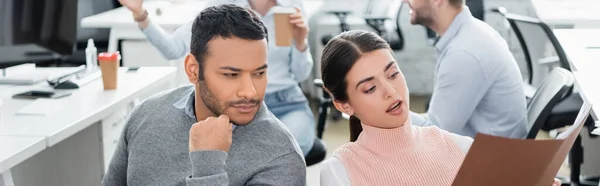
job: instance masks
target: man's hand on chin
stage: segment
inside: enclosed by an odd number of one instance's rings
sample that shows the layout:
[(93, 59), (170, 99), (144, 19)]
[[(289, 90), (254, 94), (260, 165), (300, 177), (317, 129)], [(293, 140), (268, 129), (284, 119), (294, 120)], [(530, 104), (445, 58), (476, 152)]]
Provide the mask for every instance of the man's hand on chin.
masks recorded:
[(202, 121), (193, 124), (190, 130), (189, 141), (189, 151), (191, 152), (203, 150), (220, 150), (226, 152), (228, 152), (232, 142), (232, 132), (233, 128), (227, 115), (222, 115), (217, 118), (213, 117), (209, 117)]

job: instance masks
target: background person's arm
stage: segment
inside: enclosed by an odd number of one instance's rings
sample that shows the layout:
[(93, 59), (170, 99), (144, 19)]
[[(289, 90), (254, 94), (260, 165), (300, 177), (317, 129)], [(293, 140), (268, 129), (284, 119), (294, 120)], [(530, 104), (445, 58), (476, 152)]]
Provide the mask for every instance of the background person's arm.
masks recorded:
[(191, 40), (191, 29), (193, 22), (193, 20), (178, 28), (172, 33), (167, 33), (163, 28), (158, 25), (148, 21), (149, 22), (146, 28), (140, 27), (148, 40), (167, 60), (172, 60), (184, 57), (189, 51), (190, 44)]
[[(146, 11), (142, 6), (142, 0), (118, 0), (121, 4), (132, 12), (133, 19), (137, 21), (139, 27), (146, 36), (149, 41), (166, 59), (171, 60), (184, 57), (189, 51), (191, 38), (191, 29), (193, 21), (187, 23), (178, 28), (172, 33), (168, 33), (160, 26), (150, 20)], [(207, 6), (217, 5), (225, 2), (214, 0), (207, 3)]]
[[(303, 40), (299, 41), (294, 41), (294, 45), (291, 47), (290, 56), (291, 56), (290, 67), (291, 71), (294, 76), (296, 81), (300, 82), (306, 80), (310, 75), (312, 71), (313, 67), (313, 62), (308, 41), (308, 33)], [(294, 6), (295, 6), (301, 10), (301, 14), (304, 21), (302, 24), (306, 27), (307, 31), (309, 30), (307, 20), (309, 19), (306, 15), (304, 7), (302, 1), (297, 0), (293, 2)]]
[[(146, 19), (138, 24), (147, 38), (158, 50), (166, 59), (171, 60), (178, 59), (183, 57), (189, 53), (190, 48), (192, 28), (194, 20), (187, 23), (178, 28), (172, 33), (168, 33), (161, 27), (150, 20)], [(230, 0), (213, 0), (206, 3), (206, 7), (214, 6), (216, 5), (228, 3), (234, 3)]]

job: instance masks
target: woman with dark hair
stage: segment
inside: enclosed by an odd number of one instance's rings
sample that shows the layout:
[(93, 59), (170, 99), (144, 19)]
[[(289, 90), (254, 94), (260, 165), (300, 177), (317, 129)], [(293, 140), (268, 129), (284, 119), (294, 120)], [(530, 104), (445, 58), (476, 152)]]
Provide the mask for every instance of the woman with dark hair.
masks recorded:
[(334, 185), (451, 185), (473, 140), (469, 137), (461, 136), (447, 132), (436, 127), (420, 127), (412, 125), (409, 115), (409, 93), (404, 77), (395, 60), (392, 52), (388, 44), (376, 34), (365, 31), (350, 31), (341, 34), (334, 38), (325, 46), (322, 57), (321, 70), (325, 89), (329, 92), (334, 100), (334, 104), (337, 109), (351, 116), (350, 124), (351, 142), (344, 145), (337, 150), (331, 158), (324, 162), (321, 173), (321, 186)]

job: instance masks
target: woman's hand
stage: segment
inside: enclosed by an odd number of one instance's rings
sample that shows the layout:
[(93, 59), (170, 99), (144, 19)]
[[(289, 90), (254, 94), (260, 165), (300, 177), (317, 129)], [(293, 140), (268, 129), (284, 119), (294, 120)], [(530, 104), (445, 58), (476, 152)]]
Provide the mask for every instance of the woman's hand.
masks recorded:
[(553, 182), (552, 186), (561, 186), (561, 184), (562, 184), (560, 180), (556, 178), (554, 178), (554, 182)]

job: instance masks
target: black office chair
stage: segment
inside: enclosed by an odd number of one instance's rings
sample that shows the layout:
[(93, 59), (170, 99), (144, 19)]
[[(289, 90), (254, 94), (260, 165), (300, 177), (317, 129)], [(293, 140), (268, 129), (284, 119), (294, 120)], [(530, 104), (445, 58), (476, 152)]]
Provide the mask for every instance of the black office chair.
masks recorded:
[[(538, 87), (537, 82), (549, 69), (557, 66), (570, 71), (571, 69), (568, 59), (565, 53), (550, 27), (539, 19), (510, 13), (503, 7), (492, 8), (493, 12), (499, 13), (508, 20), (512, 30), (521, 45), (525, 59), (528, 75), (525, 79), (525, 85), (537, 91)], [(547, 131), (563, 127), (573, 123), (583, 103), (583, 101), (578, 93), (573, 93), (573, 88), (570, 88), (564, 98), (552, 109), (550, 114), (541, 129)], [(590, 185), (599, 185), (588, 180), (580, 180), (580, 168), (583, 161), (583, 152), (581, 144), (580, 135), (575, 142), (570, 154), (571, 176), (571, 182), (580, 186), (584, 182), (590, 182)], [(584, 125), (591, 131), (595, 128), (593, 118), (589, 116)], [(551, 55), (546, 55), (545, 46), (551, 46), (553, 50)], [(545, 40), (544, 45), (538, 45), (540, 40), (534, 40), (541, 39)], [(588, 133), (589, 136), (594, 138), (598, 136)]]
[(315, 138), (314, 143), (312, 148), (309, 152), (305, 157), (306, 165), (309, 166), (316, 164), (324, 160), (326, 156), (327, 150), (326, 152), (326, 147), (321, 138)]
[(466, 6), (468, 6), (471, 13), (474, 17), (482, 21), (484, 21), (485, 17), (484, 18), (485, 12), (484, 0), (466, 0)]
[[(538, 132), (544, 124), (550, 115), (552, 110), (564, 97), (572, 87), (574, 83), (574, 78), (571, 72), (565, 69), (558, 67), (556, 67), (545, 79), (540, 85), (538, 89), (532, 98), (530, 103), (528, 106), (528, 132), (527, 139), (535, 139)], [(571, 164), (571, 180), (567, 180), (564, 178), (559, 177), (564, 185), (571, 185), (571, 183), (578, 185), (598, 185), (598, 181), (597, 178), (584, 179), (580, 180), (580, 174), (581, 162), (583, 162), (583, 148), (581, 145), (581, 136), (578, 136), (570, 152), (569, 161)]]
[[(339, 24), (341, 32), (349, 31), (350, 29), (350, 28), (347, 22), (347, 17), (350, 13), (351, 15), (351, 11), (346, 11), (340, 10), (342, 11), (329, 11), (325, 13), (330, 14), (332, 14), (336, 16), (339, 20)], [(329, 34), (322, 37), (321, 40), (323, 46), (327, 44), (334, 36), (335, 38), (335, 34)]]
[[(325, 124), (326, 119), (329, 111), (329, 107), (332, 103), (330, 97), (325, 90), (322, 90), (322, 96), (319, 100), (319, 119), (317, 129), (317, 134), (319, 138), (321, 138)], [(330, 11), (326, 14), (333, 14), (339, 19), (339, 23), (341, 32), (349, 31), (350, 28), (346, 21), (347, 16), (352, 12), (348, 11)], [(342, 113), (337, 110), (335, 108), (330, 112), (332, 120), (336, 121), (342, 118)], [(322, 37), (321, 40), (323, 46), (327, 44), (335, 35), (333, 34), (329, 34)], [(322, 81), (319, 79), (315, 79), (313, 83), (316, 86), (321, 89), (323, 88)]]
[[(369, 14), (362, 17), (365, 19), (366, 24), (376, 31), (377, 34), (387, 41), (391, 48), (395, 51), (399, 51), (403, 49), (405, 40), (401, 26), (400, 20), (401, 10), (404, 3), (400, 3), (394, 19), (386, 16), (376, 15)], [(341, 32), (349, 31), (351, 29), (347, 23), (347, 16), (352, 13), (349, 11), (329, 11), (328, 14), (336, 15), (340, 22), (340, 28)], [(334, 34), (325, 35), (322, 39), (322, 44), (325, 45), (336, 35)], [(384, 26), (387, 20), (394, 21), (395, 25), (391, 31)], [(374, 1), (369, 1), (369, 7), (373, 2)], [(376, 11), (373, 10), (369, 10), (368, 13)]]
[(98, 53), (107, 51), (108, 47), (109, 33), (109, 29), (91, 28), (82, 28), (79, 24), (83, 18), (107, 11), (116, 8), (119, 3), (112, 0), (78, 0), (78, 18), (77, 41), (76, 49), (73, 54), (69, 56), (62, 59), (59, 63), (59, 65), (64, 66), (74, 66), (85, 65), (86, 61), (85, 50), (87, 46), (87, 40), (91, 38), (94, 40), (95, 46), (98, 51)]
[(571, 72), (562, 68), (558, 67), (553, 70), (549, 74), (540, 85), (538, 89), (532, 98), (530, 103), (527, 108), (528, 132), (527, 139), (535, 139), (539, 130), (541, 129), (551, 113), (551, 110), (562, 100), (574, 83), (574, 78)]
[[(570, 71), (571, 69), (567, 56), (552, 31), (550, 27), (536, 18), (529, 17), (508, 13), (505, 8), (500, 7), (492, 10), (501, 13), (508, 21), (523, 50), (526, 64), (528, 76), (524, 80), (526, 84), (536, 89), (538, 88), (537, 81), (546, 73), (555, 67), (560, 67)], [(566, 97), (553, 109), (549, 118), (542, 128), (544, 130), (550, 130), (562, 127), (573, 122), (576, 117), (583, 102), (578, 93), (573, 93), (572, 87), (567, 93)], [(545, 48), (548, 44), (553, 50), (551, 55), (543, 55), (546, 53)], [(545, 39), (544, 45), (538, 45), (540, 40), (533, 39)]]
[[(324, 160), (326, 156), (327, 152), (327, 149), (324, 142), (321, 138), (322, 138), (322, 132), (319, 134), (317, 134), (317, 138), (314, 139), (313, 146), (309, 152), (305, 157), (305, 161), (307, 166), (310, 166), (318, 163)], [(323, 116), (319, 113), (318, 123), (320, 122), (323, 117), (324, 120), (327, 116), (326, 114)]]
[[(539, 39), (547, 38), (543, 44), (549, 44), (549, 38), (545, 33), (541, 25), (537, 25), (542, 22), (540, 22), (534, 18), (527, 17), (508, 13), (508, 11), (503, 7), (499, 7), (495, 8), (492, 8), (492, 12), (500, 13), (508, 22), (512, 30), (515, 34), (523, 51), (524, 61), (518, 61), (521, 62), (525, 62), (526, 68), (521, 70), (526, 71), (526, 75), (524, 78), (524, 86), (528, 89), (532, 89), (533, 91), (526, 95), (529, 100), (535, 91), (535, 87), (534, 78), (536, 83), (542, 79), (543, 74), (549, 72), (553, 65), (556, 66), (559, 61), (557, 56), (545, 58), (547, 56), (541, 55), (544, 52), (545, 46), (531, 46), (527, 43), (535, 44), (539, 44), (539, 40), (532, 40), (532, 38)], [(570, 71), (570, 67), (564, 56), (566, 64), (557, 65)], [(522, 32), (523, 29), (529, 29), (528, 32)], [(541, 68), (546, 64), (549, 68)], [(541, 62), (545, 62), (542, 65)]]
[(321, 139), (322, 139), (323, 134), (326, 122), (329, 109), (333, 104), (332, 100), (329, 94), (323, 88), (323, 81), (320, 79), (315, 79), (313, 82), (315, 86), (316, 86), (322, 90), (322, 97), (319, 98), (319, 103), (318, 110), (319, 114), (317, 124), (317, 137)]
[[(390, 46), (391, 49), (395, 51), (400, 51), (404, 48), (404, 44), (405, 40), (401, 27), (400, 17), (402, 13), (401, 9), (402, 10), (404, 3), (400, 3), (399, 7), (398, 7), (394, 18), (389, 17), (376, 14), (373, 14), (373, 12), (384, 12), (386, 11), (377, 10), (377, 8), (373, 8), (375, 4), (379, 3), (383, 3), (383, 8), (388, 8), (390, 1), (376, 1), (370, 0), (369, 3), (367, 14), (363, 17), (368, 25), (375, 30), (377, 34), (386, 40)], [(387, 20), (394, 21), (394, 27), (390, 30), (386, 28), (385, 24)]]

